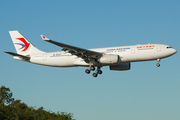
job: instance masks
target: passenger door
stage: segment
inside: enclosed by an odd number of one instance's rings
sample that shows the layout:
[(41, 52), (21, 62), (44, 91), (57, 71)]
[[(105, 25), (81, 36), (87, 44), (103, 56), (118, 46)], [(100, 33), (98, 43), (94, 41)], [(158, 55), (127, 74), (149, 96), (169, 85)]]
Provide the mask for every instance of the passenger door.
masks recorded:
[(162, 46), (158, 45), (156, 47), (157, 52), (160, 52), (161, 51), (161, 47)]
[(134, 54), (135, 52), (135, 47), (131, 47), (131, 53)]

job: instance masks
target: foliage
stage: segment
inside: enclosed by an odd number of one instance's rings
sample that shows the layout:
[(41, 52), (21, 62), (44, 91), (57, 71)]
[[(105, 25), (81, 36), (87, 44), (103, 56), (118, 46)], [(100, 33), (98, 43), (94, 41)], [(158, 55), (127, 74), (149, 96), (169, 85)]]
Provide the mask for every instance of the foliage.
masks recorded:
[(7, 104), (11, 103), (14, 99), (10, 97), (12, 97), (12, 92), (11, 94), (10, 89), (5, 87), (6, 86), (1, 86), (0, 91), (0, 104), (3, 103)]
[(14, 100), (12, 97), (12, 92), (11, 94), (10, 89), (5, 87), (6, 86), (1, 86), (0, 91), (0, 120), (74, 120), (72, 119), (72, 115), (71, 113), (59, 112), (55, 113), (47, 111), (45, 111), (43, 107), (36, 109), (32, 107), (28, 107), (26, 104), (21, 102), (21, 100)]

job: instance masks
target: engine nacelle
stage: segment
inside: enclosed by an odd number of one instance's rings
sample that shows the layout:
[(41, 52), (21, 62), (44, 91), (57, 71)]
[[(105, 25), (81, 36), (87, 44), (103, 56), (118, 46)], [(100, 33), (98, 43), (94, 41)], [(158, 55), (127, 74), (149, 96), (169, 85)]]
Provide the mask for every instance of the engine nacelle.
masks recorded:
[(119, 71), (130, 70), (130, 68), (131, 64), (129, 63), (123, 63), (125, 64), (113, 65), (109, 66), (110, 68), (110, 70), (115, 70)]
[(119, 55), (107, 54), (108, 55), (103, 55), (102, 57), (98, 59), (99, 62), (103, 64), (116, 64), (120, 62), (120, 60)]

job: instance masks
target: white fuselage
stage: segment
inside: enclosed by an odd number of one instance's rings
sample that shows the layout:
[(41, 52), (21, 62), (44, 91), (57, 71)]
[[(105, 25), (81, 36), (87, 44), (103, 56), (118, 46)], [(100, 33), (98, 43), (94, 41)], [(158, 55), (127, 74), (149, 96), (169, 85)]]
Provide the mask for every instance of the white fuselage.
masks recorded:
[[(168, 45), (158, 44), (147, 44), (143, 45), (139, 45), (127, 46), (113, 47), (103, 48), (91, 49), (89, 50), (94, 51), (106, 54), (114, 54), (119, 55), (120, 59), (120, 62), (117, 64), (120, 64), (130, 62), (147, 61), (151, 60), (155, 60), (165, 58), (170, 56), (176, 53), (177, 51), (169, 46)], [(89, 66), (89, 63), (87, 63), (81, 58), (66, 52), (62, 51), (63, 52), (55, 52), (36, 54), (31, 54), (30, 57), (30, 62), (32, 63), (49, 66), (58, 67), (65, 67), (84, 66)], [(15, 57), (13, 58), (17, 59), (19, 58)], [(104, 66), (103, 63), (102, 66)]]

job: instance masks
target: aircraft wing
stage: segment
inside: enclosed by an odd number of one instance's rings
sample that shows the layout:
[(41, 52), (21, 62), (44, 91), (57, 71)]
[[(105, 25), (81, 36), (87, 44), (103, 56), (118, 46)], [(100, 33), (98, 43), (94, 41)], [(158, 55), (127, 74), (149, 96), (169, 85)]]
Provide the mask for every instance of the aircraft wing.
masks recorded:
[(86, 59), (95, 59), (100, 58), (103, 54), (99, 52), (89, 50), (81, 48), (80, 48), (73, 46), (58, 42), (54, 41), (49, 39), (43, 35), (41, 35), (42, 39), (46, 41), (61, 47), (63, 48), (62, 50), (66, 52), (71, 53), (73, 55), (75, 55), (81, 58)]

